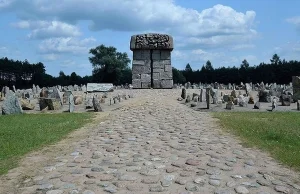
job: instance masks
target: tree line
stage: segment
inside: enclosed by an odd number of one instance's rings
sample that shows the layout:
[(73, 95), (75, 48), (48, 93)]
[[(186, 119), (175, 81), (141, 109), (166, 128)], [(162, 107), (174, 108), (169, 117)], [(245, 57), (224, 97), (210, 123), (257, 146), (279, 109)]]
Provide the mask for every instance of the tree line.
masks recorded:
[[(10, 86), (14, 85), (18, 88), (30, 88), (33, 84), (38, 85), (41, 87), (46, 86), (63, 85), (61, 86), (74, 85), (80, 85), (92, 82), (101, 83), (112, 83), (116, 85), (126, 84), (126, 83), (130, 84), (132, 80), (132, 72), (129, 66), (131, 62), (126, 53), (118, 52), (116, 48), (111, 46), (107, 47), (103, 44), (89, 50), (89, 54), (91, 55), (88, 59), (92, 65), (93, 68), (92, 75), (82, 77), (74, 72), (67, 76), (63, 71), (60, 71), (58, 77), (47, 74), (43, 63), (30, 63), (26, 60), (22, 61), (10, 59), (6, 57), (0, 59), (0, 86)], [(287, 61), (285, 59), (281, 60), (277, 54), (274, 54), (268, 63), (261, 63), (256, 66), (250, 66), (246, 59), (242, 61), (240, 66), (214, 68), (211, 62), (207, 61), (202, 67), (201, 69), (193, 70), (190, 64), (187, 64), (184, 70), (179, 70), (173, 67), (173, 77), (174, 83), (183, 84), (187, 82), (196, 83), (211, 83), (215, 82), (227, 84), (232, 83), (240, 84), (241, 82), (246, 83), (246, 82), (259, 83), (262, 81), (265, 83), (270, 83), (275, 82), (279, 84), (287, 84), (291, 82), (292, 76), (300, 75), (300, 62), (295, 60)]]
[(196, 83), (212, 83), (216, 82), (226, 84), (231, 83), (240, 84), (241, 82), (245, 83), (250, 82), (255, 83), (259, 83), (263, 81), (265, 83), (270, 83), (287, 84), (292, 81), (292, 76), (300, 76), (300, 61), (293, 60), (287, 61), (285, 59), (281, 60), (278, 54), (274, 54), (271, 58), (269, 63), (261, 63), (258, 65), (250, 66), (246, 59), (244, 59), (239, 67), (234, 66), (232, 67), (225, 67), (213, 68), (212, 62), (208, 61), (203, 65), (201, 69), (193, 70), (190, 64), (187, 64), (185, 70), (179, 70), (173, 67), (173, 79), (175, 83), (183, 84), (187, 82)]
[(0, 59), (0, 86), (7, 86), (12, 87), (14, 84), (16, 88), (20, 89), (27, 88), (31, 88), (33, 84), (38, 85), (41, 87), (48, 86), (63, 85), (61, 86), (73, 85), (77, 84), (78, 85), (85, 84), (93, 82), (100, 83), (112, 83), (116, 85), (126, 84), (126, 83), (130, 84), (132, 75), (131, 70), (128, 66), (130, 62), (131, 62), (126, 53), (121, 53), (117, 51), (115, 47), (106, 47), (103, 45), (98, 46), (98, 47), (90, 49), (90, 53), (93, 57), (88, 57), (93, 66), (93, 70), (92, 75), (82, 77), (74, 72), (67, 76), (63, 71), (60, 71), (58, 76), (53, 76), (46, 73), (45, 67), (43, 63), (30, 63), (26, 60), (22, 61), (10, 59), (4, 57)]

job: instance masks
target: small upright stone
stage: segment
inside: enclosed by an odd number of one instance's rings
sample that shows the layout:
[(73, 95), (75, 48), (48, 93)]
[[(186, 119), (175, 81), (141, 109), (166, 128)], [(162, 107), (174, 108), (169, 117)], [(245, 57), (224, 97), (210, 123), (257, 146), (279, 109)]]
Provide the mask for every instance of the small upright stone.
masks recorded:
[(184, 88), (182, 88), (181, 98), (184, 99), (186, 99), (187, 95), (186, 97), (186, 89)]
[(74, 108), (75, 106), (74, 101), (74, 97), (72, 93), (69, 95), (69, 112), (74, 112)]
[(272, 103), (272, 111), (275, 111), (277, 108), (277, 102), (276, 98), (273, 98)]
[(23, 112), (19, 99), (13, 94), (11, 94), (9, 93), (11, 92), (7, 92), (10, 94), (7, 94), (2, 106), (2, 113), (3, 115), (18, 114), (22, 114)]
[(186, 99), (186, 103), (188, 103), (192, 100), (191, 99), (190, 95), (187, 95)]
[(260, 109), (260, 102), (258, 100), (254, 105), (254, 109)]
[(102, 108), (101, 108), (99, 100), (94, 96), (93, 99), (93, 104), (95, 112), (102, 112)]
[(234, 103), (232, 101), (228, 101), (226, 105), (226, 109), (229, 110), (235, 109), (234, 108)]

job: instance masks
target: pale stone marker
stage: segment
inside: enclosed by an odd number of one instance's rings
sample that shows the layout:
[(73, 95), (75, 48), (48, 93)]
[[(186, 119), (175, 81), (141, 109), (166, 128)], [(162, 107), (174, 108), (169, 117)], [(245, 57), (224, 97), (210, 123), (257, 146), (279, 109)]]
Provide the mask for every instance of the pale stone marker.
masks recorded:
[(210, 88), (206, 88), (206, 97), (207, 109), (211, 108), (210, 107)]
[(88, 83), (87, 86), (87, 92), (108, 92), (113, 91), (113, 87), (114, 87), (112, 83)]
[(200, 94), (199, 101), (202, 102), (203, 100), (203, 89), (200, 89)]
[(93, 100), (93, 104), (95, 112), (102, 112), (102, 108), (101, 108), (99, 99), (94, 96), (92, 102)]
[(150, 33), (148, 34), (141, 34), (132, 36), (130, 43), (130, 48), (133, 52), (132, 71), (132, 82), (133, 88), (173, 88), (173, 78), (171, 62), (171, 52), (173, 49), (173, 39), (171, 36), (164, 34), (154, 34)]
[(69, 112), (74, 112), (75, 105), (74, 102), (74, 97), (72, 93), (71, 93), (68, 98), (69, 100)]
[(22, 114), (23, 112), (19, 99), (14, 95), (12, 91), (8, 91), (10, 92), (6, 93), (6, 98), (3, 103), (2, 108), (2, 113), (3, 115), (18, 114)]
[(293, 92), (293, 97), (292, 97), (294, 101), (300, 100), (300, 76), (292, 76), (292, 80)]

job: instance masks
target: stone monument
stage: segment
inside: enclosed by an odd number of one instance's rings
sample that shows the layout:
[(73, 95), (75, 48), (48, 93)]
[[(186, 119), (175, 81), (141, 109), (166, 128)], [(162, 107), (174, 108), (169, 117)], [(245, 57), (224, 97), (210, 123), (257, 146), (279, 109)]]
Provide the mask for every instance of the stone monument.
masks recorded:
[(300, 100), (300, 76), (292, 76), (293, 92), (293, 97), (292, 97), (294, 101)]
[(132, 71), (132, 84), (134, 89), (143, 88), (173, 88), (173, 81), (171, 61), (171, 52), (173, 49), (173, 39), (171, 36), (164, 34), (158, 34), (151, 33), (145, 34), (135, 35), (131, 37), (130, 48), (133, 52)]

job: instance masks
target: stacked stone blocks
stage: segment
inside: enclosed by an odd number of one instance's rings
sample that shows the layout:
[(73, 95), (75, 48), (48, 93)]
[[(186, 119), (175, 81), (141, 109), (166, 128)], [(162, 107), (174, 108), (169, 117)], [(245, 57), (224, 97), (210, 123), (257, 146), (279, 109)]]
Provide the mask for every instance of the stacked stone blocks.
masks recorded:
[(133, 51), (132, 74), (132, 82), (133, 88), (172, 88), (173, 86), (172, 68), (171, 63), (171, 52), (173, 49), (173, 40), (171, 36), (162, 34), (143, 34), (141, 35), (135, 35), (131, 37), (130, 49)]

